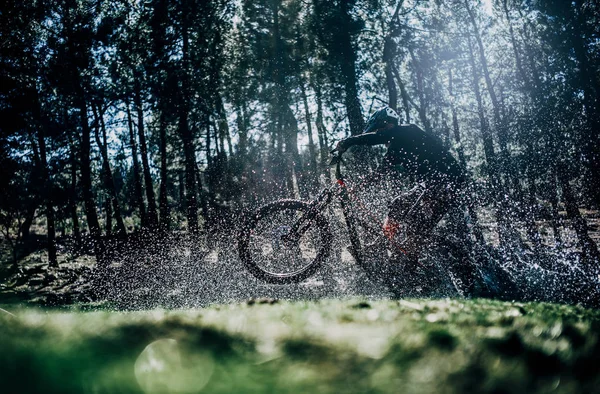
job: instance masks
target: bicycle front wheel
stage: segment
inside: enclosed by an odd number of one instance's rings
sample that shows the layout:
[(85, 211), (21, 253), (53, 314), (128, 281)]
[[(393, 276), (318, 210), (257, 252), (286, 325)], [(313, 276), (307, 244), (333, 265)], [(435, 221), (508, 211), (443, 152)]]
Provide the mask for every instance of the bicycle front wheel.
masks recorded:
[(318, 212), (311, 211), (311, 206), (304, 202), (296, 200), (280, 200), (261, 207), (247, 220), (239, 237), (238, 243), (239, 255), (246, 268), (256, 277), (269, 283), (278, 284), (296, 283), (301, 282), (315, 273), (328, 256), (331, 248), (331, 234), (327, 220)]

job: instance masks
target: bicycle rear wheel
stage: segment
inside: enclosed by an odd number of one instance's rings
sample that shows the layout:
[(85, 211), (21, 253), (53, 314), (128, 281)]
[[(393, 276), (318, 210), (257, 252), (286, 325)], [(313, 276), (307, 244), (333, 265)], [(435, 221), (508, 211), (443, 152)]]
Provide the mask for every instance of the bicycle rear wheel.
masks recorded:
[[(331, 234), (327, 220), (318, 212), (311, 212), (309, 204), (298, 200), (280, 200), (261, 207), (247, 220), (239, 236), (238, 249), (240, 257), (246, 268), (257, 278), (272, 284), (284, 284), (301, 282), (315, 273), (328, 256), (331, 248)], [(301, 231), (296, 230), (299, 226)], [(298, 226), (300, 220), (302, 225)]]

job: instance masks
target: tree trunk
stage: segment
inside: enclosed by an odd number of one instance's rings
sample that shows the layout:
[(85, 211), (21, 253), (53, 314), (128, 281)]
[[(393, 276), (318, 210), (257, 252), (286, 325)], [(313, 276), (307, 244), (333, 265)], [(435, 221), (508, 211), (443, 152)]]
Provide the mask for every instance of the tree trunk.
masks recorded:
[(394, 63), (393, 59), (395, 54), (395, 44), (390, 33), (384, 40), (383, 59), (385, 66), (385, 70), (386, 84), (388, 92), (388, 106), (397, 112), (398, 110), (397, 104), (398, 100), (398, 94), (395, 81), (394, 80), (393, 71)]
[(163, 231), (167, 231), (170, 227), (170, 211), (168, 203), (167, 189), (168, 179), (167, 156), (167, 134), (166, 136), (167, 126), (164, 111), (163, 109), (160, 114), (159, 122), (160, 154), (160, 186), (159, 201), (160, 223), (160, 229)]
[(285, 154), (288, 170), (288, 182), (290, 191), (295, 198), (299, 198), (294, 182), (295, 180), (299, 192), (300, 188), (300, 179), (295, 178), (299, 173), (298, 169), (301, 168), (300, 157), (298, 147), (298, 126), (297, 121), (290, 107), (286, 105), (284, 115), (284, 128), (286, 137), (285, 142)]
[(147, 211), (148, 226), (151, 228), (155, 228), (158, 222), (156, 207), (154, 188), (149, 166), (148, 153), (145, 134), (144, 121), (143, 107), (142, 92), (139, 79), (142, 78), (138, 75), (135, 79), (135, 91), (134, 98), (137, 115), (137, 127), (140, 146), (140, 152), (142, 161), (145, 189), (146, 193)]
[(106, 231), (106, 235), (108, 238), (112, 237), (112, 217), (113, 219), (112, 210), (111, 200), (110, 197), (105, 201), (106, 219), (106, 224), (105, 222)]
[(37, 140), (39, 148), (39, 157), (36, 161), (40, 169), (38, 173), (41, 179), (41, 195), (43, 199), (46, 213), (47, 225), (47, 243), (49, 263), (49, 267), (58, 267), (56, 244), (55, 240), (56, 236), (54, 208), (52, 201), (52, 184), (48, 170), (47, 155), (45, 122), (43, 118), (41, 106), (38, 95), (37, 87), (34, 87), (35, 91), (35, 103), (33, 103), (34, 118), (36, 122), (37, 136)]
[[(172, 71), (168, 66), (167, 52), (165, 48), (167, 44), (166, 33), (166, 28), (169, 18), (169, 9), (168, 2), (164, 0), (157, 0), (152, 2), (152, 13), (149, 23), (151, 30), (150, 34), (152, 41), (152, 52), (155, 57), (157, 67), (151, 75), (154, 80), (154, 92), (157, 97), (159, 116), (159, 143), (160, 165), (159, 208), (159, 226), (162, 231), (168, 231), (171, 225), (170, 210), (168, 203), (168, 186), (169, 182), (168, 175), (167, 148), (167, 114), (171, 111), (168, 94), (168, 89), (172, 87), (171, 84), (173, 75)], [(161, 71), (167, 71), (162, 75)], [(162, 77), (166, 74), (166, 78)]]
[(229, 156), (231, 156), (233, 152), (232, 142), (230, 132), (228, 125), (227, 117), (221, 94), (217, 92), (215, 95), (215, 107), (217, 111), (218, 117), (218, 124), (219, 134), (221, 138), (224, 142), (222, 144), (223, 146), (223, 152), (224, 150), (225, 141), (227, 144), (227, 148)]
[(70, 133), (68, 131), (67, 133), (69, 141), (70, 155), (70, 162), (71, 166), (70, 177), (70, 186), (69, 209), (71, 216), (73, 224), (73, 234), (78, 240), (80, 236), (79, 218), (77, 210), (78, 193), (77, 182), (77, 155), (75, 147)]
[(414, 51), (410, 48), (409, 52), (413, 61), (414, 69), (414, 73), (416, 78), (416, 82), (417, 86), (416, 91), (419, 98), (419, 106), (416, 107), (418, 112), (419, 118), (426, 132), (433, 135), (433, 132), (429, 121), (427, 117), (427, 111), (428, 103), (425, 97), (424, 88), (424, 80), (423, 73), (418, 60), (414, 54)]
[[(344, 101), (347, 113), (351, 135), (357, 135), (363, 132), (365, 126), (359, 99), (358, 96), (358, 83), (356, 67), (356, 60), (357, 58), (356, 51), (352, 43), (352, 38), (350, 32), (347, 28), (342, 28), (338, 43), (333, 44), (339, 46), (339, 50), (341, 54), (340, 63), (340, 69), (344, 86), (344, 93), (345, 91)], [(352, 26), (352, 21), (349, 6), (350, 2), (346, 1), (339, 1), (340, 8), (339, 12), (341, 21), (343, 27)]]
[(193, 132), (189, 126), (190, 85), (189, 68), (191, 67), (189, 57), (189, 38), (188, 27), (189, 21), (187, 15), (183, 15), (182, 37), (183, 41), (182, 52), (182, 66), (180, 84), (181, 93), (178, 107), (179, 117), (179, 133), (182, 140), (184, 152), (185, 173), (186, 213), (188, 232), (195, 233), (199, 231), (198, 212), (198, 193), (201, 188), (196, 182), (196, 170), (197, 166), (195, 152), (195, 148)]
[[(120, 205), (118, 199), (111, 168), (108, 153), (106, 131), (102, 110), (94, 105), (93, 110), (96, 120), (94, 129), (95, 139), (101, 153), (103, 164), (102, 169), (104, 181), (104, 186), (108, 196), (109, 202), (107, 205), (112, 205), (111, 220), (112, 221), (113, 212), (117, 225), (117, 232), (119, 236), (126, 236), (126, 230), (121, 213)], [(102, 129), (103, 140), (101, 140), (99, 133), (99, 129)], [(109, 228), (112, 224), (107, 222), (107, 228)]]
[(132, 152), (132, 159), (133, 175), (135, 199), (140, 216), (142, 227), (147, 228), (149, 225), (144, 202), (141, 181), (141, 174), (138, 159), (137, 146), (129, 103), (130, 102), (126, 99), (125, 103), (126, 107), (126, 112), (128, 120), (129, 139)]
[[(187, 207), (186, 197), (185, 184), (185, 171), (179, 171), (177, 175), (178, 175), (178, 182), (179, 206), (180, 208), (185, 207)], [(185, 213), (181, 208), (179, 212)]]
[(207, 163), (207, 167), (211, 168), (213, 161), (213, 155), (211, 151), (211, 147), (212, 137), (210, 119), (209, 115), (207, 115), (206, 118), (206, 137), (205, 152)]
[(316, 124), (319, 143), (321, 168), (322, 168), (326, 177), (327, 182), (330, 183), (331, 181), (331, 172), (329, 168), (327, 160), (329, 156), (329, 146), (327, 134), (327, 131), (324, 124), (323, 115), (323, 108), (321, 90), (316, 83), (313, 87), (315, 92), (317, 107)]
[(238, 130), (238, 142), (237, 151), (239, 156), (241, 171), (243, 172), (246, 164), (245, 161), (247, 153), (248, 135), (246, 113), (245, 114), (244, 104), (236, 106), (236, 122)]
[(84, 92), (80, 92), (80, 97), (78, 97), (78, 104), (80, 113), (82, 129), (82, 134), (80, 152), (81, 174), (81, 185), (88, 226), (92, 238), (97, 239), (100, 237), (100, 226), (92, 189), (91, 152), (90, 153), (91, 145), (90, 137), (91, 131), (88, 121), (87, 110), (87, 104), (84, 97), (81, 96)]
[(196, 165), (195, 150), (192, 133), (188, 125), (188, 112), (186, 104), (180, 103), (179, 126), (179, 130), (182, 140), (184, 149), (185, 171), (185, 184), (186, 216), (188, 224), (188, 231), (193, 232), (198, 231), (198, 207), (196, 183)]
[(301, 93), (304, 109), (305, 117), (305, 121), (307, 125), (308, 146), (309, 152), (309, 178), (310, 188), (312, 192), (316, 191), (318, 187), (317, 166), (317, 155), (314, 140), (313, 134), (312, 123), (305, 86), (303, 80), (300, 84)]
[[(350, 43), (348, 42), (344, 42), (346, 48), (345, 52), (348, 52), (348, 62), (343, 62), (341, 67), (344, 78), (344, 88), (345, 92), (344, 101), (347, 113), (351, 135), (357, 135), (363, 132), (365, 125), (358, 95), (358, 83), (356, 75), (355, 60), (356, 55)], [(349, 34), (347, 40), (348, 41), (350, 40)]]
[(394, 66), (393, 71), (394, 75), (400, 88), (401, 95), (403, 104), (403, 108), (405, 113), (405, 118), (404, 123), (411, 124), (410, 109), (410, 98), (407, 91), (405, 86), (400, 77), (398, 70)]
[(398, 93), (395, 81), (394, 80), (394, 72), (395, 64), (394, 59), (397, 52), (394, 38), (398, 37), (400, 30), (400, 25), (398, 19), (398, 15), (403, 5), (404, 0), (400, 0), (397, 4), (394, 13), (391, 18), (389, 25), (389, 30), (384, 40), (383, 59), (385, 66), (385, 71), (386, 83), (388, 91), (388, 105), (398, 113)]

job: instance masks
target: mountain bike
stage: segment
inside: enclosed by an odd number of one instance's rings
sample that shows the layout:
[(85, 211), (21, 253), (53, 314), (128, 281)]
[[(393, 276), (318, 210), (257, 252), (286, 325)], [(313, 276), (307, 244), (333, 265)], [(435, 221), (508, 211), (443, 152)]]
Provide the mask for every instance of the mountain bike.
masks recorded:
[[(461, 292), (465, 279), (460, 276), (461, 268), (453, 271), (439, 265), (440, 261), (450, 259), (454, 262), (453, 267), (471, 263), (463, 252), (459, 242), (450, 242), (442, 237), (432, 237), (423, 261), (418, 268), (405, 266), (397, 262), (403, 260), (403, 249), (397, 242), (384, 236), (381, 223), (368, 212), (369, 208), (356, 196), (352, 188), (346, 181), (341, 168), (342, 162), (341, 155), (333, 153), (330, 165), (335, 165), (335, 184), (326, 188), (311, 202), (289, 199), (277, 200), (259, 208), (247, 217), (238, 236), (238, 253), (243, 264), (254, 277), (271, 284), (288, 284), (301, 282), (315, 274), (331, 254), (333, 239), (332, 229), (326, 214), (331, 203), (338, 200), (350, 243), (348, 251), (370, 280), (390, 287), (397, 286), (407, 271), (417, 269), (431, 282), (434, 277), (449, 273), (450, 283)], [(365, 215), (358, 215), (360, 210), (367, 211)], [(432, 257), (436, 254), (442, 258)]]

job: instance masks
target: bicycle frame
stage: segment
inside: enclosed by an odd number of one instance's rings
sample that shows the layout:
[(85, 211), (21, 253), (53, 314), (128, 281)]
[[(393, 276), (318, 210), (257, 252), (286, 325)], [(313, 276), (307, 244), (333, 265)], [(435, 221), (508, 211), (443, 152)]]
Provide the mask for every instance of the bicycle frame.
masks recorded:
[[(340, 155), (333, 155), (330, 165), (335, 164), (335, 169), (336, 185), (324, 189), (311, 203), (311, 210), (301, 217), (292, 225), (290, 230), (286, 235), (282, 236), (282, 241), (291, 241), (299, 239), (309, 227), (316, 214), (323, 211), (331, 202), (334, 196), (339, 198), (346, 225), (348, 229), (351, 246), (350, 252), (354, 259), (360, 264), (362, 263), (362, 248), (356, 227), (358, 219), (355, 217), (354, 212), (350, 209), (351, 201), (346, 183), (341, 172), (341, 167), (342, 161)], [(372, 230), (369, 226), (364, 225), (365, 228)]]

